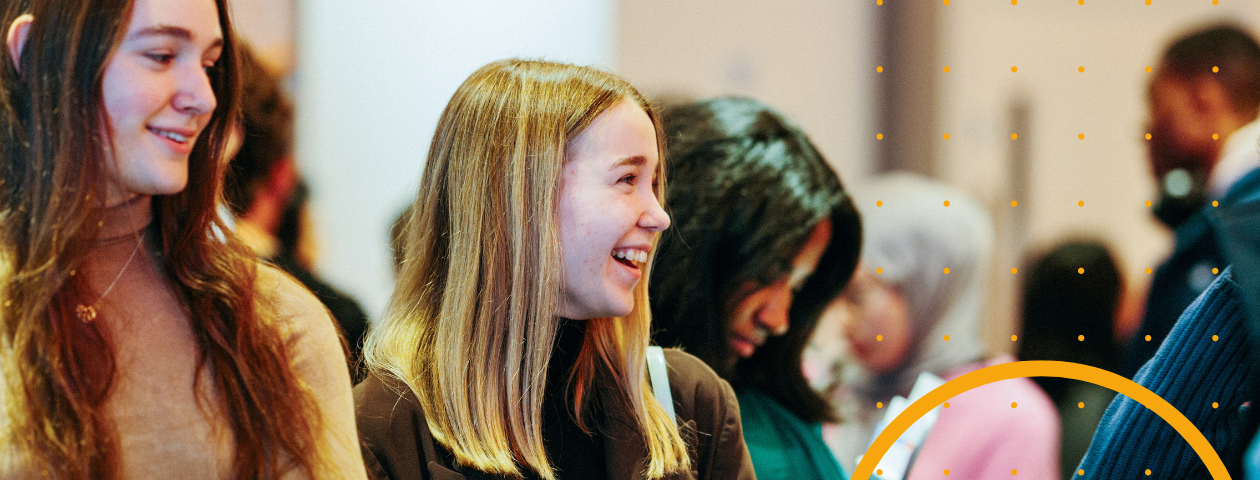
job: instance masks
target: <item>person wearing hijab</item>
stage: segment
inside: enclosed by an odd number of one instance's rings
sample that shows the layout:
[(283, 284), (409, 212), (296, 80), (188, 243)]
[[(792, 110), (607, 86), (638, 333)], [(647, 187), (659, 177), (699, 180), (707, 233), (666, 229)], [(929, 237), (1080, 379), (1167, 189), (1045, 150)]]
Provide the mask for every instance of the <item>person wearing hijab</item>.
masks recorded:
[[(988, 262), (993, 241), (992, 224), (985, 209), (959, 191), (928, 179), (902, 174), (878, 179), (855, 194), (864, 222), (863, 257), (851, 283), (829, 309), (828, 316), (839, 323), (852, 361), (845, 367), (834, 397), (843, 421), (827, 433), (838, 457), (850, 471), (871, 443), (875, 427), (893, 396), (907, 397), (921, 372), (930, 372), (947, 381), (980, 368), (1012, 361), (1011, 355), (990, 353), (982, 340), (986, 279), (995, 274)], [(919, 449), (907, 477), (911, 480), (937, 478), (946, 471), (967, 479), (1008, 479), (1015, 471), (1021, 479), (1049, 479), (1059, 477), (1059, 420), (1052, 401), (1031, 379), (1021, 378), (987, 384), (951, 398)]]

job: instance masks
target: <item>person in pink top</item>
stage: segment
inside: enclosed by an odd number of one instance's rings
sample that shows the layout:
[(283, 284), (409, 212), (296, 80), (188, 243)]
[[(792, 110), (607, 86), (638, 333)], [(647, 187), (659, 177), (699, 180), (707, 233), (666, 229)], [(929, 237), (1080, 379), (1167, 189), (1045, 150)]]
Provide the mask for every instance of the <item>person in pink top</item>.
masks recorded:
[[(908, 396), (917, 376), (926, 371), (948, 380), (987, 366), (1014, 360), (1010, 355), (991, 353), (983, 341), (986, 281), (998, 273), (988, 267), (993, 234), (988, 212), (965, 194), (934, 181), (904, 174), (885, 177), (854, 191), (863, 216), (865, 235), (861, 263), (849, 287), (828, 309), (833, 335), (844, 338), (838, 348), (847, 353), (832, 393), (843, 422), (824, 431), (830, 445), (849, 472), (871, 443), (875, 427), (893, 396)], [(1030, 379), (1020, 378), (985, 385), (951, 398), (916, 455), (907, 478), (913, 480), (944, 478), (946, 469), (953, 478), (980, 479), (1050, 479), (1058, 477), (1060, 423), (1052, 400)]]

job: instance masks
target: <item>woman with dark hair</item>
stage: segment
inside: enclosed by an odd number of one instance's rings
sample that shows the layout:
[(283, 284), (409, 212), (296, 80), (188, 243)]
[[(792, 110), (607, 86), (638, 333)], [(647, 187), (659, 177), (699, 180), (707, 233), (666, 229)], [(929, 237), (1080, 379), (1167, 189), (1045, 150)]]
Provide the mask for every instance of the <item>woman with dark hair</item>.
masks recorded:
[(805, 135), (769, 107), (748, 98), (722, 98), (678, 107), (666, 112), (671, 205), (674, 227), (662, 237), (656, 273), (651, 288), (656, 342), (662, 345), (680, 347), (705, 361), (736, 388), (749, 447), (758, 478), (841, 478), (840, 468), (821, 440), (820, 423), (835, 419), (827, 401), (812, 389), (802, 373), (802, 355), (824, 306), (842, 290), (854, 269), (861, 244), (860, 218), (839, 179)]
[(0, 153), (0, 406), (0, 478), (110, 479), (115, 478), (365, 478), (356, 440), (352, 400), (343, 349), (331, 319), (311, 294), (277, 270), (259, 265), (252, 253), (219, 219), (226, 138), (237, 113), (238, 86), (236, 48), (225, 0), (28, 0), (5, 2), (6, 48), (0, 50)]
[[(1079, 363), (1109, 370), (1115, 369), (1119, 359), (1119, 347), (1115, 332), (1116, 320), (1124, 285), (1116, 260), (1106, 245), (1095, 241), (1074, 241), (1059, 245), (1036, 260), (1027, 270), (1022, 299), (1022, 331), (1017, 356), (1018, 360), (1049, 360)], [(1062, 427), (1060, 469), (1060, 478), (1071, 478), (1089, 447), (1095, 431), (1115, 392), (1095, 384), (1054, 377), (1032, 378), (1052, 399), (1060, 415)]]

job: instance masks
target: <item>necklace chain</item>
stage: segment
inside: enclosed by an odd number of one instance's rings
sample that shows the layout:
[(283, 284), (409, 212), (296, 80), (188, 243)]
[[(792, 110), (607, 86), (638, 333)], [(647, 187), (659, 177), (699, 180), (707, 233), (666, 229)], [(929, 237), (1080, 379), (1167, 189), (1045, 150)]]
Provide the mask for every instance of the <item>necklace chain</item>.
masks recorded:
[(144, 235), (143, 231), (137, 237), (137, 242), (131, 254), (116, 276), (93, 304), (87, 305), (79, 304), (76, 308), (76, 315), (82, 322), (87, 323), (92, 322), (97, 316), (97, 307), (100, 303), (112, 290), (134, 259), (140, 248), (143, 243)]

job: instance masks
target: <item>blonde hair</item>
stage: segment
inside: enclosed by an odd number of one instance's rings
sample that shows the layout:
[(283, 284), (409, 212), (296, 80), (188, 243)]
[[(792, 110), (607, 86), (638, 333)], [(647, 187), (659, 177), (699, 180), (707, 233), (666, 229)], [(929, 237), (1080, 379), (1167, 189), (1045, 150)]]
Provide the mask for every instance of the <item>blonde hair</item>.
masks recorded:
[[(416, 201), (404, 233), (404, 260), (386, 318), (368, 335), (364, 355), (371, 371), (400, 378), (415, 392), (434, 438), (453, 452), (457, 462), (491, 474), (519, 475), (523, 466), (550, 480), (556, 477), (545, 451), (541, 427), (547, 370), (559, 321), (556, 314), (563, 289), (557, 208), (566, 145), (602, 113), (623, 101), (633, 101), (646, 111), (657, 129), (658, 150), (664, 152), (659, 118), (643, 96), (623, 79), (591, 68), (537, 61), (505, 60), (482, 67), (460, 86), (443, 113), (432, 141)], [(651, 334), (647, 284), (651, 267), (645, 267), (643, 278), (634, 288), (634, 309), (627, 317), (590, 319), (578, 360), (568, 381), (573, 418), (586, 431), (582, 407), (596, 394), (604, 411), (626, 411), (636, 420), (647, 450), (646, 474), (650, 479), (690, 468), (687, 450), (678, 430), (646, 387), (645, 352)], [(597, 381), (616, 388), (593, 388)]]

